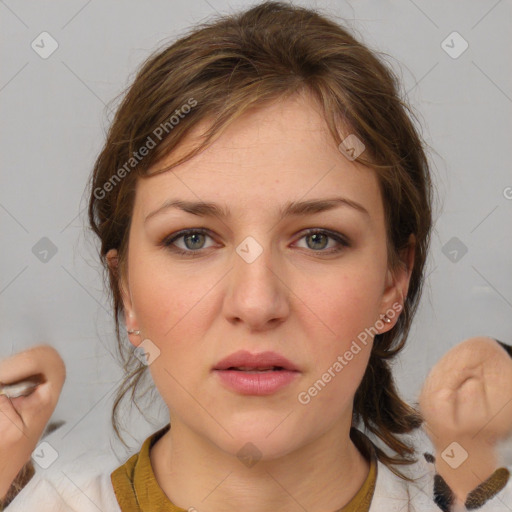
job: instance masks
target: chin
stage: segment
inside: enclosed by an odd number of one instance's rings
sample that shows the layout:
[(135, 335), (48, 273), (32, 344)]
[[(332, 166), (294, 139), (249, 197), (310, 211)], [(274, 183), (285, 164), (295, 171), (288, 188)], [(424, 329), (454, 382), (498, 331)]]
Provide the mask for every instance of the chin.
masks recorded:
[(277, 460), (285, 456), (294, 451), (297, 447), (294, 442), (292, 446), (288, 436), (288, 440), (275, 440), (271, 443), (264, 435), (260, 438), (236, 438), (232, 440), (227, 447), (221, 447), (228, 453), (234, 457), (236, 457), (244, 464), (248, 467), (252, 467), (256, 462), (260, 462)]
[[(241, 459), (258, 460), (274, 460), (285, 456), (300, 447), (304, 433), (304, 429), (293, 428), (290, 424), (284, 425), (286, 421), (281, 424), (283, 417), (282, 415), (278, 421), (265, 421), (260, 418), (252, 421), (248, 420), (244, 424), (230, 425), (226, 425), (226, 427), (233, 437), (223, 436), (218, 442), (219, 447), (226, 452)], [(300, 438), (297, 432), (301, 433)]]

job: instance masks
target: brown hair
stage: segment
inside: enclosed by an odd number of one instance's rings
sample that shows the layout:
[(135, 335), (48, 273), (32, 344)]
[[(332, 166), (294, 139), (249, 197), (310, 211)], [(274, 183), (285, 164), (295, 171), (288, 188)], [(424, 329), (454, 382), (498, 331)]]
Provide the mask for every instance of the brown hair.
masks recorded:
[[(423, 142), (413, 124), (414, 113), (399, 96), (399, 80), (375, 53), (359, 42), (338, 24), (316, 11), (279, 2), (264, 2), (243, 12), (214, 19), (195, 28), (173, 44), (150, 56), (142, 65), (132, 85), (128, 88), (111, 124), (104, 147), (96, 161), (90, 182), (89, 223), (101, 242), (100, 254), (112, 295), (118, 343), (127, 376), (119, 390), (112, 414), (114, 429), (119, 436), (118, 410), (121, 400), (131, 389), (131, 400), (146, 369), (133, 355), (133, 347), (120, 337), (119, 318), (123, 311), (119, 277), (125, 275), (129, 230), (137, 179), (148, 179), (148, 169), (173, 151), (200, 120), (212, 120), (202, 143), (172, 165), (157, 172), (164, 172), (191, 158), (216, 140), (224, 128), (248, 109), (304, 91), (317, 100), (336, 145), (344, 138), (341, 133), (343, 127), (364, 142), (365, 150), (356, 160), (375, 170), (380, 184), (386, 216), (389, 261), (391, 269), (401, 264), (400, 251), (409, 246), (411, 233), (415, 238), (415, 255), (409, 289), (402, 313), (392, 330), (375, 337), (369, 364), (354, 399), (353, 424), (360, 422), (395, 452), (395, 457), (376, 447), (379, 459), (398, 475), (407, 478), (391, 466), (414, 463), (414, 448), (394, 434), (408, 433), (422, 424), (419, 413), (400, 399), (388, 363), (403, 347), (420, 297), (431, 226), (431, 182)], [(113, 248), (118, 250), (119, 273), (109, 268), (105, 254)]]

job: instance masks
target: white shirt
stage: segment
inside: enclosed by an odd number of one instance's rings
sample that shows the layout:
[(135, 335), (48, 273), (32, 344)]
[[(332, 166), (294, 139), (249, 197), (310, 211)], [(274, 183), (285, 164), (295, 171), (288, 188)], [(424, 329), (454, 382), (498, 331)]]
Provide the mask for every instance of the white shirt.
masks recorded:
[[(110, 478), (110, 473), (121, 465), (111, 450), (98, 453), (86, 453), (73, 460), (54, 465), (46, 471), (34, 463), (37, 471), (27, 485), (4, 511), (9, 512), (122, 512), (117, 502)], [(376, 485), (369, 512), (441, 512), (433, 500), (435, 465), (428, 463), (421, 454), (416, 464), (400, 467), (400, 471), (415, 479), (415, 483), (407, 482), (397, 476), (382, 463), (378, 461)], [(501, 491), (477, 510), (481, 512), (512, 512), (512, 477)], [(418, 454), (424, 453), (420, 450), (429, 446), (425, 435), (420, 438)], [(451, 512), (466, 511), (465, 507), (458, 509), (453, 508)], [(507, 468), (512, 472), (512, 467)]]

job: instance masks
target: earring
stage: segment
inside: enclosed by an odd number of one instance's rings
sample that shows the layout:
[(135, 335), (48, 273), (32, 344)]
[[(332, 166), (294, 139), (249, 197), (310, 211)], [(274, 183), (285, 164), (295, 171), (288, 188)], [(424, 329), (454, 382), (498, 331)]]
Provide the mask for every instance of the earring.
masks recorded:
[(136, 335), (140, 335), (140, 330), (135, 330), (131, 329), (126, 332), (130, 335), (132, 334)]
[(383, 319), (385, 323), (391, 323), (391, 319), (387, 317), (389, 316), (385, 315), (384, 315)]

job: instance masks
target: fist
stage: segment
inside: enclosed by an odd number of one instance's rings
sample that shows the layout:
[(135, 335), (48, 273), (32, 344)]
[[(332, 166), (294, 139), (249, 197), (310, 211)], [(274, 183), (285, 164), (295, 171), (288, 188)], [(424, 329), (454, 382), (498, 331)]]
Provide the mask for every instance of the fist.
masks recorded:
[(38, 385), (26, 396), (20, 396), (13, 398), (0, 394), (0, 499), (5, 496), (13, 480), (26, 463), (30, 460), (31, 454), (38, 442), (56, 406), (65, 378), (65, 366), (57, 351), (49, 346), (38, 346), (5, 359), (0, 359), (0, 387), (19, 382), (35, 375), (39, 376)]
[(508, 437), (512, 432), (512, 359), (503, 347), (494, 340), (486, 337), (476, 337), (464, 341), (446, 353), (432, 369), (427, 377), (419, 398), (420, 409), (426, 422), (426, 430), (435, 446), (445, 448), (447, 441), (468, 439), (493, 446), (497, 441)]

